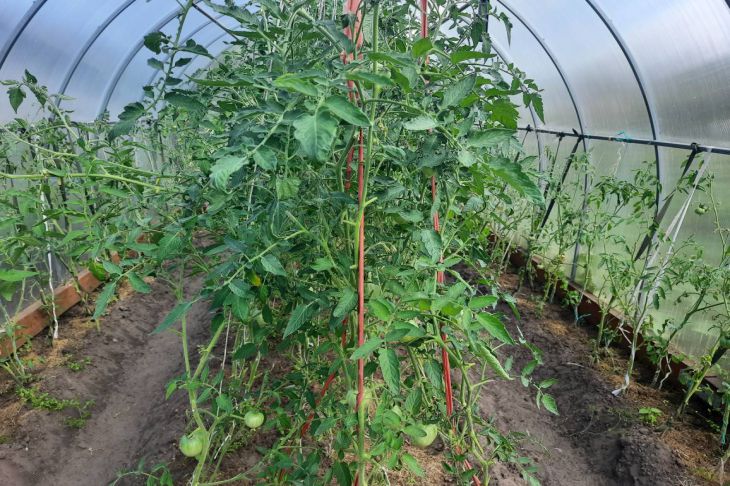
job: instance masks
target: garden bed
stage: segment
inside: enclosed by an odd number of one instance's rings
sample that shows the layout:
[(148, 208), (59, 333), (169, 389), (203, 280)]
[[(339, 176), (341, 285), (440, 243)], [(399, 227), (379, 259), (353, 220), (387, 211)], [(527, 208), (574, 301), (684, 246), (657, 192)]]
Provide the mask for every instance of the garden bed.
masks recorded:
[[(57, 399), (76, 400), (81, 404), (93, 399), (85, 420), (77, 406), (58, 412), (38, 409), (22, 402), (7, 382), (0, 406), (2, 444), (0, 448), (0, 475), (14, 485), (55, 484), (60, 485), (105, 484), (114, 480), (118, 471), (133, 471), (143, 459), (147, 472), (159, 463), (169, 464), (175, 483), (183, 483), (193, 464), (178, 453), (176, 441), (187, 424), (185, 396), (180, 392), (164, 400), (165, 383), (183, 371), (179, 339), (174, 333), (148, 334), (176, 302), (170, 290), (157, 283), (150, 295), (122, 293), (120, 301), (110, 309), (98, 333), (79, 306), (65, 316), (61, 329), (63, 339), (52, 347), (43, 339), (35, 339), (32, 355), (44, 361), (35, 372), (36, 381), (28, 386)], [(516, 294), (522, 321), (506, 320), (512, 334), (519, 335), (517, 325), (527, 339), (543, 350), (545, 363), (534, 372), (537, 379), (557, 378), (558, 382), (550, 388), (557, 401), (561, 416), (553, 416), (535, 406), (533, 393), (516, 379), (497, 387), (487, 387), (480, 404), (504, 433), (510, 431), (519, 444), (519, 454), (530, 459), (536, 467), (542, 485), (671, 485), (712, 484), (701, 479), (712, 475), (716, 462), (717, 438), (696, 415), (667, 425), (679, 396), (669, 391), (660, 392), (641, 384), (641, 375), (623, 399), (609, 393), (620, 383), (625, 357), (616, 354), (595, 365), (590, 362), (590, 332), (575, 327), (569, 312), (556, 305), (539, 305), (539, 294), (524, 289)], [(257, 462), (257, 449), (275, 441), (274, 434), (266, 431), (228, 456), (220, 468), (231, 475)], [(417, 456), (427, 470), (429, 484), (449, 484), (440, 470), (442, 443), (438, 443)], [(197, 304), (190, 315), (193, 343), (203, 342), (208, 332), (209, 318), (204, 304)], [(505, 463), (494, 466), (492, 485), (525, 484), (516, 468)], [(638, 409), (651, 406), (663, 411), (654, 427), (642, 422)], [(514, 348), (514, 370), (519, 370), (532, 357), (525, 348)], [(419, 479), (398, 472), (392, 479), (392, 484), (418, 484)], [(276, 355), (268, 356), (266, 368), (287, 367)], [(506, 291), (516, 287), (516, 276), (506, 274), (502, 283)], [(143, 476), (127, 476), (120, 484), (144, 484)]]

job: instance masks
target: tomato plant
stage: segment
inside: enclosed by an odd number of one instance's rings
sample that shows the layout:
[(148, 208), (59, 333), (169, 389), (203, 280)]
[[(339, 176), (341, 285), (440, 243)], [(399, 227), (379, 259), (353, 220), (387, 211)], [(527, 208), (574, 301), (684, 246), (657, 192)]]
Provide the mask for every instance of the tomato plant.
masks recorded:
[[(193, 434), (182, 438), (180, 447), (195, 463), (192, 484), (264, 478), (307, 483), (322, 481), (364, 485), (384, 481), (387, 469), (422, 470), (406, 447), (409, 435), (417, 446), (429, 445), (441, 429), (452, 471), (486, 482), (500, 437), (478, 400), (485, 385), (512, 377), (502, 361), (512, 346), (528, 346), (538, 359), (538, 350), (508, 332), (495, 306), (504, 296), (462, 276), (463, 267), (482, 273), (490, 217), (487, 200), (525, 201), (528, 206), (541, 207), (544, 199), (516, 134), (518, 112), (512, 98), (516, 95), (542, 115), (542, 105), (536, 83), (492, 54), (484, 28), (487, 16), (510, 22), (491, 6), (451, 0), (425, 7), (426, 2), (347, 2), (345, 16), (327, 2), (276, 3), (261, 0), (256, 10), (208, 2), (219, 14), (239, 21), (241, 28), (230, 32), (233, 47), (213, 67), (190, 78), (193, 88), (186, 88), (177, 73), (190, 53), (207, 55), (202, 45), (179, 42), (183, 23), (193, 1), (185, 2), (177, 33), (152, 33), (143, 40), (163, 74), (139, 102), (129, 104), (114, 125), (78, 126), (32, 78), (8, 84), (16, 102), (29, 92), (49, 114), (46, 122), (31, 126), (21, 121), (6, 136), (7, 150), (23, 150), (24, 164), (7, 169), (2, 178), (33, 187), (3, 196), (17, 225), (3, 249), (14, 255), (18, 283), (46, 273), (32, 264), (49, 251), (69, 256), (68, 269), (73, 275), (86, 268), (107, 282), (96, 303), (94, 318), (101, 318), (121, 281), (141, 292), (152, 291), (144, 277), (153, 275), (173, 288), (179, 301), (154, 332), (179, 332), (186, 370), (168, 384), (167, 395), (182, 391), (188, 397)], [(220, 478), (220, 464), (228, 452), (250, 438), (263, 423), (266, 409), (265, 428), (275, 433), (275, 442), (259, 463), (231, 478)], [(188, 332), (190, 308), (205, 301), (213, 314), (208, 341), (197, 347)], [(289, 364), (283, 374), (272, 374), (267, 362), (278, 354)], [(302, 431), (308, 431), (315, 447), (301, 446)], [(135, 160), (140, 150), (149, 160), (143, 169)], [(20, 224), (28, 207), (33, 223)], [(59, 205), (48, 194), (66, 195)], [(200, 289), (189, 284), (197, 278), (203, 281)]]

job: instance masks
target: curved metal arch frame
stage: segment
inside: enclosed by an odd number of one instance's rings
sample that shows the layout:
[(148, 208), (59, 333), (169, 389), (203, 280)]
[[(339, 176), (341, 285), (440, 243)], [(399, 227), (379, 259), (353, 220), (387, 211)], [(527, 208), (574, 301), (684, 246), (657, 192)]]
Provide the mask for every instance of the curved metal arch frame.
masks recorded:
[[(513, 61), (503, 48), (496, 41), (492, 40), (492, 47), (496, 53), (500, 58), (504, 62), (508, 64), (514, 63)], [(538, 148), (540, 164), (542, 170), (543, 161), (542, 156), (544, 149), (544, 142), (542, 136), (537, 132), (535, 132)], [(534, 126), (538, 128), (538, 118), (535, 112), (534, 107), (530, 106), (529, 109)]]
[[(144, 38), (133, 47), (125, 57), (123, 61), (113, 75), (112, 80), (108, 85), (97, 113), (97, 117), (101, 116), (107, 108), (110, 100), (122, 76), (131, 62), (137, 55), (144, 45)], [(151, 28), (146, 31), (144, 35), (160, 30), (178, 16), (180, 15), (182, 9), (177, 9), (169, 14)]]
[(9, 41), (5, 45), (0, 53), (0, 67), (1, 69), (10, 53), (13, 49), (18, 40), (35, 16), (45, 4), (48, 0), (36, 0), (25, 14), (12, 33)]
[[(557, 71), (568, 93), (575, 112), (581, 134), (585, 133), (585, 129), (582, 112), (577, 103), (571, 83), (568, 80), (562, 67), (552, 51), (546, 44), (543, 38), (539, 35), (534, 27), (529, 23), (511, 6), (505, 3), (504, 0), (497, 0), (500, 4), (514, 16), (528, 31), (541, 47), (546, 54)], [(588, 152), (588, 146), (584, 138), (582, 141), (584, 151)]]
[[(599, 18), (612, 36), (622, 52), (633, 74), (636, 81), (645, 105), (652, 135), (653, 140), (658, 140), (658, 137), (654, 104), (646, 91), (644, 78), (638, 68), (638, 65), (630, 49), (611, 19), (594, 0), (586, 0), (586, 2)], [(656, 208), (659, 209), (662, 189), (662, 173), (659, 147), (655, 146), (654, 148), (656, 160), (656, 172), (658, 180), (660, 183), (660, 189), (656, 195)]]
[[(208, 22), (204, 23), (199, 26), (185, 38), (181, 39), (181, 43), (186, 42), (196, 35), (209, 26), (214, 23), (211, 19)], [(226, 35), (228, 33), (224, 31), (222, 34), (214, 38), (214, 39), (204, 46), (206, 49), (215, 42)], [(160, 73), (155, 71), (149, 79), (146, 85), (151, 85)], [(192, 56), (192, 60), (188, 65), (192, 64), (195, 59), (200, 56), (200, 54), (196, 54)], [(221, 14), (214, 19), (218, 20), (225, 16)], [(170, 56), (168, 55), (164, 62), (166, 62), (169, 60)], [(181, 71), (181, 74), (187, 70), (187, 67)]]
[(64, 76), (58, 93), (65, 94), (71, 79), (85, 56), (98, 39), (106, 30), (123, 12), (138, 0), (126, 0), (123, 4), (118, 7), (94, 32), (90, 38), (86, 42), (76, 56), (70, 68)]

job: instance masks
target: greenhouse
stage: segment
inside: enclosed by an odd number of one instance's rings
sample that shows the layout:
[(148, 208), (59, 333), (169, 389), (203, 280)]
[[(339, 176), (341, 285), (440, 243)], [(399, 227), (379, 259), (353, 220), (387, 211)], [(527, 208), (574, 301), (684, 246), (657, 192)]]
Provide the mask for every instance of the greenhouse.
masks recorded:
[(730, 350), (730, 189), (730, 97), (730, 0), (0, 0), (0, 486), (195, 485), (413, 485), (676, 486), (729, 484)]

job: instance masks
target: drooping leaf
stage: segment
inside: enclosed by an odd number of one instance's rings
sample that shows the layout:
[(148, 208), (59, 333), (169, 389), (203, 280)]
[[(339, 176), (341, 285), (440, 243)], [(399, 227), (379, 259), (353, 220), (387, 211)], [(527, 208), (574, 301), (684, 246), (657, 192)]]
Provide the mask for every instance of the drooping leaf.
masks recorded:
[(226, 156), (217, 160), (211, 169), (210, 178), (213, 185), (219, 189), (223, 190), (227, 187), (228, 181), (231, 175), (242, 168), (247, 162), (246, 158), (235, 156)]
[(481, 345), (479, 347), (481, 352), (480, 355), (491, 368), (496, 372), (498, 376), (504, 379), (510, 380), (512, 379), (492, 351), (485, 346)]
[(429, 130), (437, 127), (438, 125), (437, 120), (430, 116), (426, 115), (422, 115), (412, 119), (402, 125), (405, 129), (413, 131), (420, 131)]
[(444, 92), (441, 107), (443, 109), (459, 104), (463, 100), (470, 94), (475, 85), (476, 79), (476, 74), (471, 74), (450, 85)]
[(193, 303), (191, 302), (181, 302), (176, 305), (167, 315), (163, 321), (152, 331), (152, 334), (156, 334), (162, 332), (166, 330), (177, 322), (185, 316), (191, 307)]
[(535, 181), (527, 175), (519, 164), (511, 161), (504, 157), (498, 157), (490, 161), (489, 165), (493, 173), (499, 177), (508, 184), (520, 194), (527, 198), (535, 204), (540, 205), (544, 205), (544, 200), (542, 192), (537, 185)]
[(23, 101), (25, 99), (26, 95), (22, 88), (18, 86), (15, 86), (8, 89), (9, 103), (16, 114), (19, 107)]
[(37, 272), (28, 271), (22, 270), (4, 270), (0, 269), (0, 280), (7, 282), (15, 282), (22, 281), (23, 279), (37, 275)]
[(108, 305), (115, 292), (117, 283), (116, 281), (107, 283), (102, 291), (99, 295), (97, 299), (94, 313), (92, 319), (96, 320), (105, 312)]
[(127, 273), (127, 276), (130, 284), (135, 291), (146, 294), (151, 292), (151, 286), (145, 282), (135, 271), (131, 271)]
[(403, 453), (401, 457), (402, 462), (411, 472), (417, 476), (422, 477), (425, 473), (419, 464), (416, 458), (411, 455), (407, 453)]
[(261, 146), (253, 155), (254, 160), (259, 167), (264, 170), (268, 171), (272, 171), (276, 170), (277, 166), (277, 160), (276, 156), (274, 152), (271, 148), (265, 146)]
[(300, 329), (311, 316), (313, 311), (312, 307), (313, 303), (305, 304), (301, 304), (296, 307), (292, 313), (287, 324), (284, 334), (284, 338), (285, 338)]
[(413, 44), (412, 50), (412, 54), (414, 58), (420, 57), (428, 52), (433, 48), (433, 44), (430, 38), (426, 37), (418, 40)]
[(343, 318), (353, 309), (354, 309), (357, 303), (357, 295), (355, 291), (349, 287), (345, 287), (341, 292), (340, 298), (336, 307), (333, 312), (333, 316), (337, 318)]
[(398, 396), (400, 392), (400, 362), (394, 350), (390, 348), (385, 348), (380, 350), (379, 355), (379, 362), (384, 381), (394, 395)]
[(352, 360), (356, 360), (367, 357), (383, 344), (383, 340), (379, 338), (372, 338), (365, 342), (352, 353), (351, 358)]
[(327, 98), (324, 105), (329, 111), (339, 118), (350, 124), (365, 128), (370, 125), (370, 121), (363, 111), (352, 103), (346, 98), (342, 96), (332, 96)]
[(337, 132), (338, 122), (328, 111), (320, 110), (311, 115), (306, 115), (301, 117), (294, 122), (295, 131), (294, 135), (301, 145), (303, 152), (309, 157), (321, 161), (325, 161), (329, 155)]
[(170, 92), (165, 95), (165, 101), (172, 105), (190, 112), (199, 113), (206, 111), (206, 107), (192, 96), (176, 92)]
[(503, 324), (494, 314), (483, 312), (476, 315), (477, 320), (484, 329), (495, 338), (504, 343), (509, 344), (516, 344)]
[(268, 254), (261, 258), (261, 262), (263, 267), (265, 271), (274, 275), (287, 277), (287, 273), (277, 257), (271, 254)]
[(420, 235), (426, 251), (433, 263), (439, 262), (442, 252), (442, 245), (441, 236), (434, 229), (422, 229)]
[(287, 73), (274, 80), (274, 85), (278, 88), (301, 93), (308, 96), (315, 97), (319, 95), (319, 92), (316, 86), (309, 80), (295, 73)]

